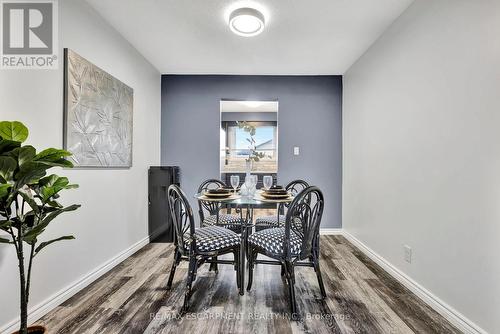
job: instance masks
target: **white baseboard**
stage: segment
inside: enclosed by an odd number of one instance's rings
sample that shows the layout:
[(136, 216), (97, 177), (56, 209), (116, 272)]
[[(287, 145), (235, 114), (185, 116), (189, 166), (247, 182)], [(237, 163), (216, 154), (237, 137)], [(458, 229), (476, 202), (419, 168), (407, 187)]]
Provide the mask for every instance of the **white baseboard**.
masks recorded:
[(343, 230), (342, 234), (354, 245), (380, 266), (388, 273), (431, 307), (449, 321), (460, 330), (467, 334), (486, 334), (488, 333), (456, 310), (433, 294), (400, 270), (348, 232)]
[(340, 228), (320, 228), (320, 235), (338, 235), (342, 234), (342, 229)]
[[(337, 228), (325, 228), (320, 230), (320, 235), (343, 235), (354, 245), (380, 266), (393, 277), (425, 302), (449, 321), (460, 330), (467, 334), (489, 334), (470, 320), (434, 295), (390, 263), (384, 258), (378, 254), (359, 240), (344, 230)], [(146, 237), (114, 257), (79, 280), (65, 288), (29, 310), (29, 323), (37, 320), (59, 305), (84, 288), (141, 248), (149, 243), (149, 237)], [(18, 329), (19, 323), (19, 319), (15, 319), (0, 328), (0, 333), (10, 333)]]
[[(149, 236), (140, 240), (131, 246), (92, 271), (77, 281), (62, 289), (58, 292), (37, 305), (36, 305), (28, 310), (28, 323), (32, 323), (39, 319), (62, 303), (93, 282), (113, 268), (118, 264), (130, 256), (138, 250), (149, 243)], [(0, 333), (11, 333), (18, 330), (20, 321), (18, 317), (0, 328)]]

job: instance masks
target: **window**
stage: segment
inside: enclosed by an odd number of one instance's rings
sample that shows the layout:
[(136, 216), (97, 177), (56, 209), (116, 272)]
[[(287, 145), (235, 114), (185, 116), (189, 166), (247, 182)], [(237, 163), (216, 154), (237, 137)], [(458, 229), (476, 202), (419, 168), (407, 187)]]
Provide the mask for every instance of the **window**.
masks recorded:
[[(224, 160), (222, 164), (222, 172), (244, 172), (246, 168), (246, 160), (251, 152), (250, 134), (243, 129), (238, 127), (237, 122), (222, 122), (221, 141), (221, 156)], [(262, 172), (277, 173), (277, 126), (276, 122), (260, 122), (246, 121), (255, 127), (256, 131), (254, 136), (256, 152), (264, 154), (264, 158), (254, 162), (252, 172)]]

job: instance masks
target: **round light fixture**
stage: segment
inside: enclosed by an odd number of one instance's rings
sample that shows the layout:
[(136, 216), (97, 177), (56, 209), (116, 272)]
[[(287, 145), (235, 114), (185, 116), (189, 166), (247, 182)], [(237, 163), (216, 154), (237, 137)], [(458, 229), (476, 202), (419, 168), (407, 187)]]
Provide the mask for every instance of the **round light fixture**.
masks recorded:
[(242, 104), (248, 107), (253, 108), (257, 108), (264, 104), (263, 103), (262, 101), (241, 101), (241, 105)]
[(252, 8), (245, 7), (243, 8), (239, 8), (232, 11), (229, 17), (229, 27), (235, 34), (246, 37), (256, 36), (262, 32), (265, 26), (265, 20), (264, 16), (261, 12), (256, 9)]

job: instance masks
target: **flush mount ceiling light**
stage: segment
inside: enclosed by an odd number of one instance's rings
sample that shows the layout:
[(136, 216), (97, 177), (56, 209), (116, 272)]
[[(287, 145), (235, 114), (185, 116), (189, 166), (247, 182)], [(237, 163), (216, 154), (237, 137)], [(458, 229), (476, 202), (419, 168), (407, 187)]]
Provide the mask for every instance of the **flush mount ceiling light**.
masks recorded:
[(232, 11), (229, 17), (229, 27), (235, 34), (246, 37), (250, 37), (255, 36), (259, 34), (264, 30), (265, 24), (265, 20), (264, 16), (261, 12), (253, 8), (246, 7), (242, 8), (239, 8)]
[(253, 108), (257, 108), (264, 104), (263, 103), (262, 101), (241, 101), (240, 103), (248, 107)]

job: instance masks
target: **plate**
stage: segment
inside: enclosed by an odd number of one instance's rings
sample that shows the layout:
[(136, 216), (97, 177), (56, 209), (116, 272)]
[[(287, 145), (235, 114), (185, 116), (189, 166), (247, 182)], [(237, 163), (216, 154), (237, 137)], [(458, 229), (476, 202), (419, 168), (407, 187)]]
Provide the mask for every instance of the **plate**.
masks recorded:
[(240, 195), (232, 194), (226, 197), (219, 197), (221, 196), (215, 197), (209, 197), (204, 193), (196, 197), (198, 200), (205, 201), (213, 201), (217, 202), (222, 201), (230, 201), (235, 200), (241, 198), (241, 196)]
[[(230, 187), (222, 187), (222, 189), (227, 190), (233, 193), (234, 193), (234, 188)], [(236, 190), (238, 193), (241, 189), (241, 188), (239, 185)]]
[(286, 195), (289, 193), (284, 189), (276, 190), (268, 189), (270, 190), (265, 190), (264, 189), (263, 194), (272, 195)]
[(290, 197), (291, 196), (287, 193), (283, 194), (272, 194), (264, 192), (260, 194), (263, 198), (270, 199), (286, 199)]
[(202, 194), (206, 197), (211, 198), (227, 198), (231, 196), (233, 194), (229, 192), (205, 192)]

